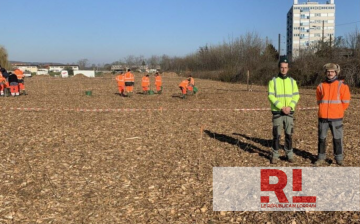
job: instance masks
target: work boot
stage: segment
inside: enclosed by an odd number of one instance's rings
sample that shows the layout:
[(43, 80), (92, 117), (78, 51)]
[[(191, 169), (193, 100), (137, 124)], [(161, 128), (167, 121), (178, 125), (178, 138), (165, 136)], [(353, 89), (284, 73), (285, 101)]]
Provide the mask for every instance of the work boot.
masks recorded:
[(181, 98), (184, 99), (186, 99), (186, 97), (184, 93)]
[(336, 164), (340, 166), (344, 166), (344, 164), (343, 160), (336, 160)]
[(159, 92), (158, 90), (158, 94), (162, 94), (162, 93), (161, 89)]
[(27, 95), (26, 90), (23, 90), (23, 95)]
[(288, 162), (290, 163), (294, 163), (295, 161), (294, 157), (290, 157), (290, 159), (288, 156)]
[(271, 162), (270, 160), (271, 164), (276, 164), (279, 160), (279, 150), (275, 150), (273, 147), (272, 149)]
[(277, 164), (280, 159), (275, 157), (272, 157), (271, 160), (271, 164)]
[(324, 164), (325, 163), (325, 159), (318, 159), (314, 164), (314, 166), (320, 166)]

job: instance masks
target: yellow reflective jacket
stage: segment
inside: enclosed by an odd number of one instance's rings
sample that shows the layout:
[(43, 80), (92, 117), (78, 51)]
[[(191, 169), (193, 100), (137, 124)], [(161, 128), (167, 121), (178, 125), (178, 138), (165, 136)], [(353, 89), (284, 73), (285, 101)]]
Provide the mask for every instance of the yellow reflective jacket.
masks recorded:
[(268, 98), (270, 102), (271, 106), (272, 114), (276, 114), (281, 112), (281, 108), (286, 107), (291, 107), (292, 114), (295, 110), (296, 105), (298, 102), (300, 98), (298, 87), (296, 81), (292, 78), (287, 76), (283, 77), (280, 73), (278, 77), (273, 77), (273, 79), (269, 81), (268, 88)]

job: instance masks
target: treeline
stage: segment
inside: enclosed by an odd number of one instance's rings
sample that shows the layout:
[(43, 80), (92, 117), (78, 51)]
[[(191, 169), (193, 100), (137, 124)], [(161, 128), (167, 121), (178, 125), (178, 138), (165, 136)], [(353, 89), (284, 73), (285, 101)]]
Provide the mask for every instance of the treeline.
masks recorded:
[[(157, 68), (159, 65), (162, 71), (174, 71), (181, 75), (189, 73), (198, 78), (204, 78), (229, 82), (237, 82), (246, 83), (247, 79), (247, 70), (250, 74), (250, 83), (262, 85), (266, 85), (271, 78), (279, 73), (277, 63), (279, 57), (279, 53), (271, 43), (266, 39), (261, 38), (257, 33), (252, 32), (234, 39), (230, 39), (218, 45), (214, 46), (205, 45), (201, 47), (195, 52), (184, 57), (154, 56), (147, 58), (143, 56), (136, 57), (131, 55), (122, 60), (116, 61), (110, 64), (98, 65), (92, 64), (90, 68), (97, 69), (110, 70), (111, 65), (125, 65), (129, 67), (133, 65), (146, 65), (151, 68)], [(320, 42), (310, 47), (309, 49), (300, 51), (300, 56), (290, 63), (289, 75), (295, 78), (300, 86), (316, 86), (324, 77), (322, 66), (330, 62), (339, 64), (341, 67), (340, 79), (345, 79), (346, 83), (353, 87), (360, 87), (360, 33), (356, 30), (343, 37), (339, 37), (327, 42)], [(10, 65), (7, 58), (8, 56), (5, 48), (0, 45), (0, 62), (3, 67), (10, 69)], [(88, 59), (83, 59), (78, 62), (80, 67), (88, 68)]]
[[(176, 71), (178, 74), (191, 72), (194, 77), (205, 78), (229, 82), (241, 82), (245, 83), (247, 79), (247, 71), (250, 70), (250, 83), (263, 85), (267, 83), (273, 76), (278, 74), (278, 70), (277, 63), (279, 54), (273, 45), (255, 33), (247, 33), (246, 35), (215, 46), (207, 46), (200, 47), (198, 51), (184, 57), (169, 57), (163, 56), (160, 61), (162, 70), (167, 71)], [(343, 37), (336, 38), (327, 42), (320, 42), (312, 46), (306, 50), (300, 51), (300, 56), (290, 63), (289, 75), (295, 78), (301, 86), (308, 86), (317, 85), (324, 77), (322, 66), (329, 62), (338, 63), (341, 67), (340, 78), (344, 78), (350, 86), (360, 87), (360, 34), (356, 31)]]
[(6, 69), (9, 69), (10, 68), (10, 64), (8, 60), (8, 54), (6, 50), (3, 46), (0, 46), (0, 65)]

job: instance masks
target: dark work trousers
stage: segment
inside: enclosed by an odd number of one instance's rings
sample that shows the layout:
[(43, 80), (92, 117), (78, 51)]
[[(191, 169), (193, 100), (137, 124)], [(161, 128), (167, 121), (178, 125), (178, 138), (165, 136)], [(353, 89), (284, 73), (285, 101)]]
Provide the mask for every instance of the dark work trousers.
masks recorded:
[(285, 115), (277, 114), (273, 116), (272, 120), (273, 124), (273, 134), (272, 153), (272, 157), (275, 158), (279, 158), (280, 139), (282, 130), (284, 129), (285, 131), (285, 141), (284, 148), (286, 155), (289, 159), (293, 158), (292, 137), (294, 127), (293, 116), (294, 115)]
[(333, 138), (333, 147), (335, 158), (338, 162), (343, 160), (343, 121), (341, 120), (335, 121), (319, 120), (318, 127), (318, 159), (323, 160), (321, 159), (326, 159), (326, 140), (328, 129), (330, 128)]

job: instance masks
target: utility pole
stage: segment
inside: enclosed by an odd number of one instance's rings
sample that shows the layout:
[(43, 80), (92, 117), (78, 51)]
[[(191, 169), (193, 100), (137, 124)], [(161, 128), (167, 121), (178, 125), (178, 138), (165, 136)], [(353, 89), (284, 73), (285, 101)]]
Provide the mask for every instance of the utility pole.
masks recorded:
[(322, 22), (322, 45), (324, 42), (324, 19)]
[(278, 34), (278, 46), (279, 60), (280, 58), (281, 52), (280, 51), (281, 47), (280, 49), (280, 42), (281, 36), (282, 35)]

